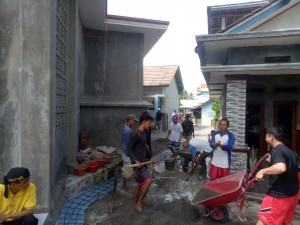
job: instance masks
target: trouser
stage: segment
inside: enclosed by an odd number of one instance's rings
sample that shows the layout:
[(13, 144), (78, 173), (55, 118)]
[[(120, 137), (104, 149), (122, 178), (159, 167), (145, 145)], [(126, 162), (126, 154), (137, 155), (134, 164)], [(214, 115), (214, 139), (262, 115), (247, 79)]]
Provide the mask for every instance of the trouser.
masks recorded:
[(33, 215), (28, 215), (30, 216), (26, 216), (19, 219), (11, 220), (13, 221), (3, 222), (3, 225), (37, 225), (38, 223), (38, 219)]
[(155, 128), (156, 129), (158, 130), (156, 131), (160, 131), (161, 129), (161, 121), (156, 121)]
[(199, 175), (204, 176), (202, 175), (206, 175), (206, 171), (207, 169), (206, 164), (206, 160), (204, 160), (212, 154), (204, 151), (198, 156), (197, 161), (197, 165), (199, 165), (199, 168), (200, 166), (198, 173), (199, 171)]

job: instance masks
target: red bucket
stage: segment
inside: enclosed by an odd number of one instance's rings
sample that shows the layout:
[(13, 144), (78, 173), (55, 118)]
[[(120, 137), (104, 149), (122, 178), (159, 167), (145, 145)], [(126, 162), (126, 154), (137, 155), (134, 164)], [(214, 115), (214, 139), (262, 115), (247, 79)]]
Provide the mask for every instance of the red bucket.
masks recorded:
[(80, 165), (76, 165), (75, 168), (75, 172), (76, 176), (81, 176), (85, 175), (87, 167), (86, 164), (82, 164)]
[(99, 165), (97, 166), (100, 168), (104, 168), (106, 164), (107, 160), (103, 158), (98, 158), (96, 159)]
[(97, 161), (89, 161), (87, 162), (88, 172), (93, 173), (95, 173), (97, 171), (99, 164)]

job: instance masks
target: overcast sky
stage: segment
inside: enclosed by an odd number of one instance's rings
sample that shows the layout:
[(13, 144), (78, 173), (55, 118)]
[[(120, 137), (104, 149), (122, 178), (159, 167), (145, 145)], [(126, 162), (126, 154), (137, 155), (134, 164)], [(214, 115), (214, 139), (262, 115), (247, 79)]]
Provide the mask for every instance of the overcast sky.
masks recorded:
[(220, 5), (236, 3), (260, 1), (258, 0), (108, 0), (108, 14), (127, 16), (160, 20), (171, 21), (168, 29), (162, 37), (144, 58), (144, 66), (167, 65), (178, 65), (180, 66), (184, 87), (189, 93), (191, 92), (196, 93), (196, 88), (202, 83), (206, 83), (200, 69), (200, 63), (198, 55), (194, 51), (196, 44), (195, 36), (201, 34), (207, 34), (207, 6), (216, 5)]

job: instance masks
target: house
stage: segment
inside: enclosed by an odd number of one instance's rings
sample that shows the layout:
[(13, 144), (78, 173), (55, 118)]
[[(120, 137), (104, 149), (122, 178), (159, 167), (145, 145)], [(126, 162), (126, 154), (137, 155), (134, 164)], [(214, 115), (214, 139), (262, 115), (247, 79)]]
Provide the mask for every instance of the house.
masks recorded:
[(180, 111), (178, 111), (184, 115), (187, 114), (189, 114), (193, 113), (193, 109), (198, 106), (199, 106), (199, 101), (195, 99), (184, 99), (180, 100)]
[(211, 34), (217, 33), (235, 23), (244, 17), (248, 15), (254, 11), (257, 10), (263, 6), (268, 4), (270, 2), (267, 0), (262, 1), (250, 2), (234, 4), (223, 5), (211, 6), (207, 7), (208, 33)]
[(202, 102), (201, 109), (201, 125), (214, 127), (214, 125), (213, 121), (215, 113), (212, 109), (212, 105), (217, 101), (214, 99), (209, 99), (209, 100), (203, 103)]
[(210, 99), (210, 95), (209, 90), (206, 84), (201, 84), (200, 87), (197, 87), (197, 94), (196, 92), (197, 99), (199, 102), (201, 104), (209, 100)]
[(179, 95), (184, 89), (180, 68), (178, 65), (166, 65), (162, 66), (144, 66), (144, 99), (150, 102), (153, 106), (151, 109), (154, 116), (157, 112), (157, 108), (161, 108), (161, 110), (165, 115), (163, 128), (166, 129), (170, 120), (173, 111), (175, 110), (179, 113)]
[[(238, 20), (216, 34), (200, 35), (196, 36), (197, 46), (195, 50), (200, 59), (202, 71), (211, 95), (220, 99), (222, 117), (227, 117), (230, 121), (230, 129), (236, 136), (235, 148), (240, 148), (239, 154), (245, 145), (257, 148), (260, 155), (267, 151), (265, 140), (266, 128), (281, 125), (286, 126), (289, 139), (287, 143), (293, 150), (300, 152), (300, 106), (299, 102), (300, 82), (300, 30), (299, 19), (300, 1), (280, 0), (278, 1), (271, 1), (263, 6)], [(236, 164), (231, 167), (238, 168)], [(227, 6), (218, 6), (222, 8)]]
[(61, 205), (66, 198), (65, 189), (68, 165), (76, 164), (76, 154), (79, 149), (79, 136), (81, 129), (88, 129), (93, 146), (103, 145), (119, 147), (121, 138), (121, 129), (127, 114), (134, 113), (138, 115), (149, 108), (149, 103), (143, 100), (143, 58), (161, 37), (167, 29), (169, 22), (163, 21), (107, 15), (106, 0), (76, 0), (72, 1), (64, 0), (54, 0), (50, 1), (1, 1), (0, 16), (0, 26), (6, 29), (1, 29), (1, 56), (0, 87), (1, 93), (0, 102), (1, 108), (0, 133), (0, 175), (4, 175), (11, 167), (18, 166), (29, 167), (32, 179), (37, 187), (37, 194), (38, 200), (37, 211), (50, 213), (49, 220), (55, 221)]

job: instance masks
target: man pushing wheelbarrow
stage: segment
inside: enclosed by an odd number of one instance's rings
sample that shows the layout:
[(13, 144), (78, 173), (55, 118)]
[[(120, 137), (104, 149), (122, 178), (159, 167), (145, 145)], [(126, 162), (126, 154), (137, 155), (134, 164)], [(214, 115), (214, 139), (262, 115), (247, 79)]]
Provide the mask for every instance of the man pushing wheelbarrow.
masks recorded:
[[(217, 221), (224, 222), (228, 220), (228, 210), (231, 210), (227, 203), (235, 202), (239, 211), (238, 217), (243, 221), (247, 220), (242, 211), (246, 200), (246, 193), (257, 179), (258, 182), (263, 179), (264, 175), (270, 175), (270, 187), (262, 203), (261, 209), (258, 215), (259, 219), (256, 225), (292, 225), (293, 217), (298, 201), (298, 197), (299, 187), (297, 174), (298, 170), (296, 153), (283, 144), (284, 136), (284, 129), (281, 127), (267, 129), (266, 141), (272, 148), (271, 154), (267, 154), (261, 159), (257, 163), (248, 176), (244, 171), (238, 172), (222, 178), (206, 183), (196, 195), (192, 202), (193, 205), (203, 205), (206, 211), (206, 215)], [(264, 160), (266, 160), (270, 163), (268, 168), (265, 168), (258, 171), (254, 178), (253, 175)]]

